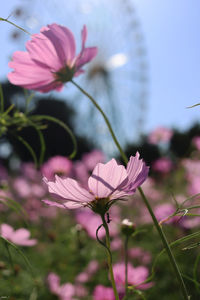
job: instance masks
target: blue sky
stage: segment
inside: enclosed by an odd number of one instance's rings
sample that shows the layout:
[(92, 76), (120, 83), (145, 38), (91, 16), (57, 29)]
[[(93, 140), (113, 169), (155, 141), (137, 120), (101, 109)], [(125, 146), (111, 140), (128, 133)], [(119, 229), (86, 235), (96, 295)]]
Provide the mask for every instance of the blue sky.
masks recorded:
[(147, 47), (150, 66), (150, 89), (151, 93), (149, 105), (149, 110), (148, 121), (149, 127), (155, 127), (156, 123), (171, 126), (178, 126), (182, 128), (186, 127), (194, 121), (200, 119), (200, 108), (186, 109), (184, 108), (200, 101), (200, 33), (199, 35), (200, 21), (199, 15), (200, 7), (200, 1), (196, 0), (167, 0), (163, 1), (157, 0), (135, 0), (137, 11), (141, 21), (146, 40)]
[[(149, 68), (149, 89), (148, 110), (146, 116), (146, 130), (147, 132), (160, 125), (171, 127), (186, 128), (200, 119), (200, 110), (198, 107), (191, 109), (186, 109), (187, 106), (200, 102), (200, 32), (199, 34), (200, 22), (199, 14), (200, 8), (200, 0), (134, 0), (136, 11), (140, 21), (145, 38)], [(17, 45), (10, 42), (9, 34), (11, 27), (8, 23), (1, 22), (1, 42), (0, 49), (1, 53), (0, 62), (1, 68), (0, 79), (4, 79), (9, 69), (7, 65), (8, 60), (13, 51), (18, 50)], [(27, 5), (28, 1), (22, 0), (14, 0), (10, 1), (5, 1), (1, 6), (1, 17), (7, 17), (12, 10), (19, 4)]]

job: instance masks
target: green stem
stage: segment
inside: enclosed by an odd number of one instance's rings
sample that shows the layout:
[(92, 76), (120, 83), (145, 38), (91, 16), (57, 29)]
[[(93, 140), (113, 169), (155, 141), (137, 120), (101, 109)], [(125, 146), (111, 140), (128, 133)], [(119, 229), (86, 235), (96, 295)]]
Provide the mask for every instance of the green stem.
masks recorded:
[(14, 274), (14, 266), (12, 258), (9, 247), (6, 241), (4, 241), (5, 247), (7, 251), (10, 264), (13, 271)]
[(198, 279), (197, 277), (198, 273), (197, 270), (198, 272), (198, 267), (200, 259), (200, 255), (199, 253), (195, 261), (193, 272), (193, 277), (195, 281), (195, 285), (196, 289), (198, 292), (199, 293), (200, 293), (200, 289), (198, 284), (196, 283), (198, 283)]
[(109, 270), (110, 278), (111, 282), (115, 297), (115, 300), (119, 300), (119, 298), (115, 282), (114, 277), (112, 265), (112, 258), (110, 250), (110, 240), (109, 229), (107, 224), (105, 220), (105, 216), (103, 215), (101, 215), (103, 225), (106, 232), (106, 245), (109, 251), (107, 251), (107, 257)]
[[(182, 277), (179, 269), (172, 252), (171, 251), (170, 247), (165, 235), (160, 226), (146, 197), (145, 196), (141, 187), (138, 188), (138, 189), (143, 200), (143, 201), (147, 208), (151, 216), (155, 226), (159, 234), (162, 241), (164, 247), (167, 253), (172, 266), (176, 275), (178, 282), (179, 282), (183, 297), (185, 300), (189, 300), (189, 297)], [(103, 117), (107, 125), (113, 139), (123, 159), (123, 160), (126, 164), (128, 163), (128, 159), (126, 155), (122, 149), (113, 131), (110, 123), (107, 117), (103, 111), (91, 95), (90, 95), (76, 83), (72, 80), (70, 81), (86, 96), (87, 96), (94, 105), (99, 111)]]
[(72, 140), (73, 146), (74, 147), (73, 151), (69, 156), (70, 159), (72, 159), (76, 156), (77, 150), (77, 142), (75, 137), (72, 131), (71, 130), (65, 123), (58, 119), (54, 117), (47, 115), (35, 115), (30, 118), (34, 121), (35, 120), (45, 120), (45, 119), (49, 121), (53, 122), (57, 124), (63, 128), (64, 128), (67, 133), (68, 133)]
[(180, 286), (184, 299), (187, 300), (189, 299), (189, 297), (181, 274), (175, 259), (171, 250), (169, 244), (163, 231), (157, 220), (149, 203), (146, 197), (145, 196), (143, 191), (141, 187), (138, 188), (138, 189), (143, 200), (146, 206), (147, 207), (152, 218), (155, 226), (159, 234), (162, 241), (164, 247), (167, 253), (177, 278), (180, 285)]
[(101, 114), (104, 119), (112, 137), (121, 155), (123, 159), (126, 164), (128, 163), (128, 160), (119, 143), (114, 133), (110, 123), (107, 117), (101, 108), (91, 95), (90, 95), (76, 83), (72, 80), (71, 81), (84, 95), (88, 97), (93, 104)]
[(6, 18), (1, 18), (0, 16), (0, 21), (4, 21), (12, 25), (26, 33), (26, 34), (31, 35), (31, 33), (30, 33), (21, 27), (12, 22), (7, 19), (9, 18), (4, 19)]
[(124, 253), (125, 257), (125, 296), (127, 296), (128, 290), (128, 246), (129, 236), (126, 235), (125, 240), (124, 246), (125, 254)]

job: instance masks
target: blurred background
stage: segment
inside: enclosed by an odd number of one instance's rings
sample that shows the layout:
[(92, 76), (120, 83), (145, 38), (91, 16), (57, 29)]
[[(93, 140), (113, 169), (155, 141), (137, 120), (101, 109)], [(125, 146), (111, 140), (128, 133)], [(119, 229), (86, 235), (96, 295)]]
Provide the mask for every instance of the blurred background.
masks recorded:
[[(196, 0), (190, 1), (184, 0), (170, 1), (148, 0), (122, 0), (109, 1), (103, 0), (65, 1), (11, 0), (1, 5), (1, 17), (6, 18), (21, 26), (31, 33), (39, 32), (42, 26), (55, 22), (69, 27), (75, 35), (78, 53), (80, 46), (80, 34), (83, 24), (87, 24), (88, 30), (87, 46), (98, 46), (99, 51), (97, 58), (85, 67), (85, 75), (77, 77), (77, 82), (93, 96), (108, 115), (117, 136), (124, 147), (130, 143), (139, 144), (143, 137), (159, 126), (171, 128), (182, 131), (187, 130), (199, 121), (199, 108), (187, 109), (187, 107), (199, 102), (200, 88), (199, 84), (200, 74), (199, 62), (200, 50), (199, 22), (198, 14), (200, 3)], [(103, 149), (109, 158), (117, 152), (109, 133), (101, 117), (85, 97), (80, 94), (71, 84), (67, 84), (63, 91), (59, 93), (52, 92), (41, 96), (47, 99), (59, 99), (75, 113), (71, 122), (77, 134), (89, 140), (97, 147)], [(7, 23), (1, 21), (1, 55), (0, 59), (1, 71), (0, 78), (2, 82), (6, 82), (6, 76), (9, 71), (8, 62), (11, 58), (14, 51), (25, 50), (25, 43), (29, 39), (28, 35)], [(40, 93), (36, 93), (35, 97), (41, 97)], [(53, 105), (52, 102), (44, 107), (48, 107)], [(8, 147), (3, 146), (8, 154)]]

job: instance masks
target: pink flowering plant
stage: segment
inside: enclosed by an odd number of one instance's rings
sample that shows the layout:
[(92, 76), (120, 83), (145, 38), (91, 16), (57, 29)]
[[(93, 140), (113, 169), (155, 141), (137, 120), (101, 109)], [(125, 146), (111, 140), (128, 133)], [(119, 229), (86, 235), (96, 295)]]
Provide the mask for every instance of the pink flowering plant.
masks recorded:
[[(48, 115), (32, 115), (28, 105), (31, 100), (26, 98), (26, 111), (22, 111), (13, 104), (5, 110), (3, 95), (1, 92), (0, 121), (0, 137), (12, 134), (26, 147), (33, 157), (34, 163), (30, 162), (19, 164), (17, 172), (9, 172), (0, 164), (0, 197), (2, 217), (0, 228), (0, 236), (6, 250), (1, 252), (0, 273), (3, 279), (9, 277), (6, 283), (0, 283), (0, 288), (7, 297), (30, 299), (97, 300), (161, 299), (198, 299), (200, 290), (198, 269), (199, 263), (199, 254), (194, 264), (193, 275), (182, 276), (187, 268), (182, 252), (191, 250), (197, 252), (198, 242), (185, 245), (175, 256), (171, 248), (199, 237), (199, 231), (188, 232), (199, 226), (200, 215), (199, 194), (199, 134), (193, 137), (190, 148), (195, 150), (188, 159), (175, 159), (171, 153), (170, 144), (173, 134), (172, 130), (160, 126), (146, 137), (147, 144), (160, 148), (159, 156), (146, 164), (142, 151), (133, 151), (127, 156), (120, 144), (105, 113), (93, 97), (88, 93), (74, 79), (84, 73), (84, 66), (97, 56), (97, 47), (86, 47), (87, 39), (87, 28), (85, 24), (81, 31), (81, 50), (77, 53), (74, 35), (68, 27), (54, 23), (41, 28), (40, 33), (32, 34), (30, 40), (26, 42), (26, 51), (16, 51), (8, 65), (12, 70), (8, 75), (9, 81), (13, 84), (28, 90), (44, 93), (61, 90), (65, 85), (73, 84), (83, 95), (87, 97), (102, 116), (121, 157), (108, 159), (104, 153), (97, 149), (92, 149), (77, 159), (77, 141), (71, 129), (62, 121)], [(70, 135), (74, 150), (68, 157), (58, 154), (52, 157), (45, 157), (45, 140), (42, 132), (49, 126), (43, 120), (53, 122), (62, 127)], [(40, 152), (38, 157), (31, 146), (20, 134), (21, 130), (28, 127), (33, 127), (39, 136)], [(196, 287), (189, 290), (185, 283), (185, 279)], [(11, 282), (16, 282), (11, 293), (9, 287)], [(174, 188), (173, 198), (169, 192), (169, 187)], [(180, 269), (178, 253), (182, 259), (181, 266), (184, 270)], [(173, 293), (168, 292), (170, 286), (174, 286)], [(176, 277), (168, 275), (171, 270)], [(0, 18), (20, 28), (6, 19)], [(169, 263), (173, 269), (168, 269)], [(168, 233), (171, 243), (168, 242)]]
[(28, 89), (35, 90), (45, 93), (52, 90), (60, 91), (65, 83), (72, 80), (72, 78), (77, 76), (84, 72), (82, 67), (96, 56), (97, 52), (97, 47), (86, 48), (85, 44), (87, 37), (87, 30), (86, 26), (83, 27), (81, 35), (82, 39), (82, 48), (79, 54), (76, 56), (76, 44), (72, 32), (66, 27), (56, 24), (51, 24), (41, 29), (39, 34), (32, 35), (31, 40), (27, 42), (26, 47), (27, 51), (18, 51), (14, 53), (12, 60), (8, 65), (15, 70), (7, 75), (10, 82)]

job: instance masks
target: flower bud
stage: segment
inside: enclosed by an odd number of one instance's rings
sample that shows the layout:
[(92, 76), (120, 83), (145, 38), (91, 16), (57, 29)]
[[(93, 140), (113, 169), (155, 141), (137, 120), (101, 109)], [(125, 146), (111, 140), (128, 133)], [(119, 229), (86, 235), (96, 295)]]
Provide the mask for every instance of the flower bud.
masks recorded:
[(135, 231), (136, 225), (132, 222), (127, 219), (124, 219), (122, 222), (121, 226), (121, 230), (122, 234), (126, 235), (124, 236), (129, 236), (133, 234)]

